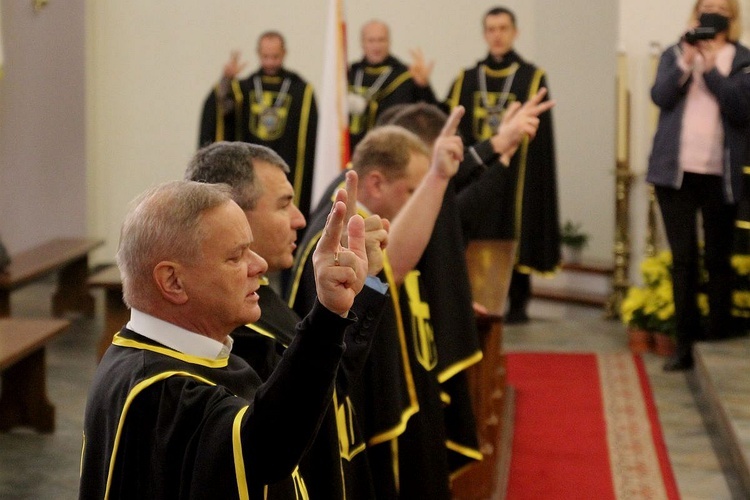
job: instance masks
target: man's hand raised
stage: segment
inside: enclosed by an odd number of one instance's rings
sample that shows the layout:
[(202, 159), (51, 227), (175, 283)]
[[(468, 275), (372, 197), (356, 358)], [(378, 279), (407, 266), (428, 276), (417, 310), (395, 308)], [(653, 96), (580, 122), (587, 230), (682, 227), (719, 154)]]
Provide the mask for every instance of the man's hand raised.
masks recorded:
[[(365, 244), (368, 261), (368, 275), (375, 276), (383, 269), (383, 250), (387, 247), (390, 224), (388, 220), (378, 215), (374, 214), (364, 218), (365, 240)], [(341, 201), (347, 204), (347, 210), (344, 223), (346, 224), (357, 212), (358, 175), (355, 171), (350, 170), (346, 172), (346, 190), (340, 190), (337, 192), (336, 201)], [(341, 240), (341, 246), (347, 246), (348, 239), (347, 230), (344, 229)]]
[(430, 78), (434, 65), (434, 61), (426, 61), (420, 48), (410, 50), (413, 62), (408, 68), (413, 80), (415, 84), (421, 87), (427, 87), (430, 83)]
[(435, 171), (439, 176), (449, 179), (455, 175), (458, 170), (460, 162), (463, 161), (463, 143), (461, 138), (456, 134), (460, 121), (464, 114), (465, 110), (463, 106), (458, 106), (454, 108), (434, 144), (431, 169)]
[(223, 71), (223, 76), (227, 79), (231, 80), (236, 78), (239, 73), (246, 67), (247, 63), (243, 62), (242, 64), (240, 61), (240, 52), (236, 50), (232, 50), (230, 54), (230, 59), (225, 65)]
[(522, 105), (517, 102), (512, 103), (506, 110), (496, 135), (490, 139), (494, 150), (501, 155), (501, 161), (508, 166), (512, 157), (525, 137), (534, 138), (539, 126), (539, 115), (549, 110), (556, 104), (554, 100), (543, 101), (548, 91), (543, 86), (534, 96)]
[(366, 279), (368, 263), (365, 245), (365, 234), (364, 221), (360, 215), (351, 216), (347, 225), (348, 239), (348, 248), (341, 245), (341, 239), (347, 208), (345, 202), (335, 201), (320, 239), (313, 255), (313, 263), (318, 299), (322, 305), (333, 312), (342, 316), (346, 316), (353, 303), (356, 294), (360, 292)]

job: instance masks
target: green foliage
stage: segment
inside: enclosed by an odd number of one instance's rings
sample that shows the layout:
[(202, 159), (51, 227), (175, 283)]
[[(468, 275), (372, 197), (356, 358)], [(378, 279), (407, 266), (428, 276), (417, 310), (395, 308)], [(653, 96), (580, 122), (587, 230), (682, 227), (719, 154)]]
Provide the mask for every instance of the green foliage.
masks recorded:
[(582, 224), (580, 223), (575, 223), (570, 220), (567, 220), (561, 229), (560, 239), (562, 245), (580, 249), (584, 248), (588, 244), (589, 235), (581, 230)]

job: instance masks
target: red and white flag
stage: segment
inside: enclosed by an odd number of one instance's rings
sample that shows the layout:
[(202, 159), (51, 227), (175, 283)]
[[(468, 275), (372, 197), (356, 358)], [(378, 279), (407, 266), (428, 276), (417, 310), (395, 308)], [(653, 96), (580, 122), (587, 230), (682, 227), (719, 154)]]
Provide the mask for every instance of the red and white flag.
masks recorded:
[(329, 9), (325, 36), (323, 76), (320, 99), (312, 193), (312, 207), (316, 206), (327, 186), (344, 169), (350, 158), (348, 130), (348, 107), (347, 103), (348, 85), (347, 81), (346, 36), (343, 8), (343, 0), (329, 0)]

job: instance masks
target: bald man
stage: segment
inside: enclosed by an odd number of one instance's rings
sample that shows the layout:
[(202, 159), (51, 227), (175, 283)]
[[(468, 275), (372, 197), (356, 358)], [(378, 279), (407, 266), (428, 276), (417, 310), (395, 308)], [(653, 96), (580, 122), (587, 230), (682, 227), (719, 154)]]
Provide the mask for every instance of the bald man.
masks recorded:
[(420, 50), (412, 50), (413, 63), (408, 67), (390, 53), (390, 31), (387, 25), (379, 20), (370, 20), (361, 28), (361, 44), (364, 58), (350, 66), (348, 73), (350, 125), (350, 142), (352, 151), (368, 131), (373, 128), (377, 119), (382, 112), (395, 105), (413, 103), (422, 101), (432, 103), (437, 102), (429, 82), (433, 63), (426, 63)]

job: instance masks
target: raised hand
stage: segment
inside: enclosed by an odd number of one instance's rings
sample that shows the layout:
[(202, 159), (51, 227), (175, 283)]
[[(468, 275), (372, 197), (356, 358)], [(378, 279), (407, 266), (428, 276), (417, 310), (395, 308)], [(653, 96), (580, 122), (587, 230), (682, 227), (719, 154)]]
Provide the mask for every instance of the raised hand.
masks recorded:
[(556, 104), (554, 100), (543, 101), (548, 89), (542, 87), (534, 96), (522, 105), (518, 102), (512, 103), (506, 110), (496, 135), (491, 138), (494, 150), (500, 154), (503, 162), (508, 166), (512, 157), (525, 137), (534, 138), (539, 126), (539, 115), (549, 110)]
[(465, 110), (463, 106), (458, 106), (454, 108), (434, 144), (431, 169), (441, 176), (447, 178), (453, 177), (456, 173), (459, 165), (463, 158), (463, 143), (460, 137), (456, 134), (460, 121), (464, 114)]
[(421, 49), (417, 48), (409, 51), (413, 61), (408, 69), (411, 74), (412, 78), (417, 85), (421, 87), (425, 87), (429, 86), (430, 77), (434, 66), (434, 61), (426, 62)]
[(341, 201), (335, 201), (313, 255), (313, 263), (318, 299), (322, 305), (333, 312), (345, 317), (353, 303), (356, 294), (360, 292), (366, 279), (368, 263), (365, 245), (365, 233), (364, 222), (361, 216), (353, 215), (347, 223), (348, 241), (348, 248), (341, 245), (341, 240), (347, 208), (346, 204)]
[[(383, 251), (387, 245), (390, 225), (388, 220), (374, 214), (364, 218), (365, 230), (365, 244), (368, 261), (368, 275), (375, 276), (383, 269)], [(353, 215), (357, 214), (358, 184), (358, 176), (356, 171), (350, 170), (346, 172), (345, 190), (339, 190), (336, 196), (336, 201), (341, 201), (347, 204), (347, 208), (341, 240), (341, 246), (347, 246), (348, 236), (346, 225)]]
[(240, 52), (236, 50), (230, 52), (230, 60), (225, 64), (223, 72), (224, 77), (228, 79), (235, 79), (240, 72), (246, 67), (247, 63), (240, 63), (239, 59), (240, 57)]

